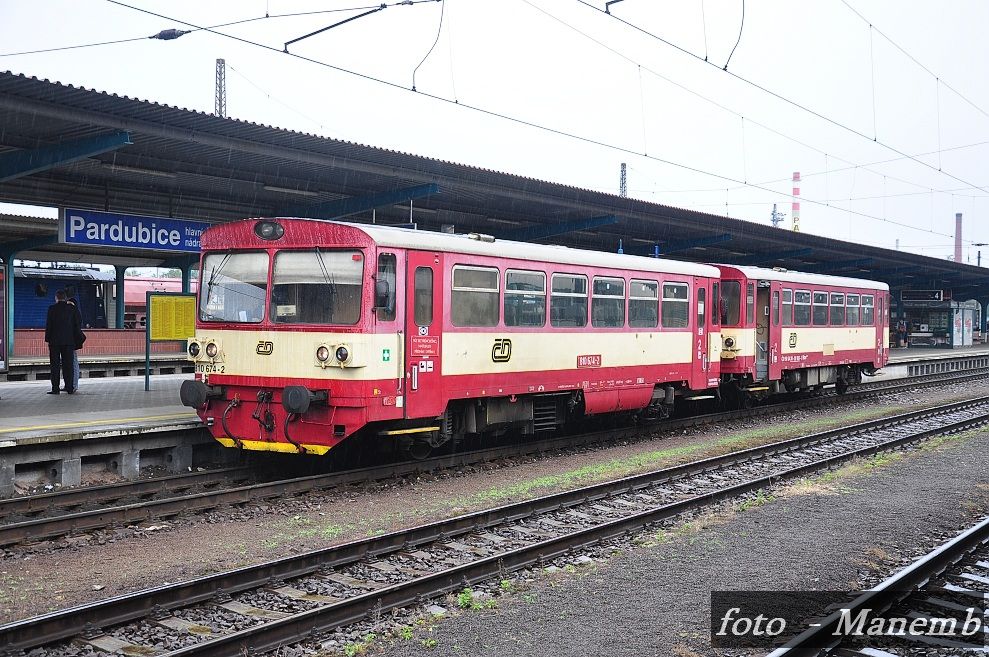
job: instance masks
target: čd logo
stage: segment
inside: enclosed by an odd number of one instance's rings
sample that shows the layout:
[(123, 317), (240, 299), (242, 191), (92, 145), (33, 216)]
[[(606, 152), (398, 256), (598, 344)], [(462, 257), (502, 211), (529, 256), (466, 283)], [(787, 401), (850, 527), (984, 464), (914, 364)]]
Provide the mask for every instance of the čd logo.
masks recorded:
[(495, 340), (492, 350), (491, 358), (495, 362), (508, 362), (511, 357), (512, 344), (510, 339), (499, 338)]
[(273, 342), (269, 341), (259, 341), (257, 345), (256, 352), (259, 355), (271, 355), (273, 351)]

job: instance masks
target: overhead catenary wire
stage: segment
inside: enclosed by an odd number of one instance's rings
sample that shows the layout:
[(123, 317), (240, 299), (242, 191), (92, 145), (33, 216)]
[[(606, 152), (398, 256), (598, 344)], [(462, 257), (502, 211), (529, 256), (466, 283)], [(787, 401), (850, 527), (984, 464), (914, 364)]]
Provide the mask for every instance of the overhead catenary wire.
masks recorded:
[(412, 91), (416, 91), (416, 85), (415, 80), (417, 72), (422, 65), (433, 51), (440, 38), (442, 30), (445, 5), (445, 0), (439, 0), (441, 4), (441, 8), (438, 27), (435, 39), (432, 45), (419, 63), (413, 71), (412, 78)]
[[(671, 85), (723, 111), (739, 118), (743, 118), (741, 113), (682, 84), (658, 72), (630, 57), (541, 7), (527, 0), (520, 0), (535, 10), (593, 43)], [(830, 155), (823, 150), (760, 122), (752, 120), (749, 116), (748, 122), (768, 132), (825, 157)], [(928, 191), (929, 186), (875, 171), (867, 167), (878, 163), (862, 164), (853, 162), (830, 154), (831, 158), (841, 161), (850, 166), (833, 170), (838, 171), (859, 167), (878, 177), (887, 176), (891, 179)], [(893, 158), (878, 162), (885, 163), (916, 157), (909, 154), (903, 157)], [(791, 182), (790, 177), (770, 182)], [(719, 191), (723, 188), (719, 187), (711, 191)]]
[[(696, 60), (712, 66), (737, 80), (774, 98), (822, 120), (842, 130), (873, 142), (903, 157), (934, 171), (939, 171), (934, 166), (911, 156), (899, 149), (883, 141), (873, 138), (858, 130), (784, 95), (765, 86), (726, 69), (721, 69), (709, 62), (705, 62), (703, 58), (688, 49), (618, 16), (606, 13), (586, 0), (574, 0), (578, 3), (602, 15), (619, 22), (631, 29), (658, 41)], [(956, 175), (942, 169), (940, 173), (970, 187), (989, 193), (989, 187), (972, 183)]]
[[(626, 154), (633, 155), (695, 173), (716, 178), (732, 183), (746, 185), (741, 181), (728, 175), (707, 171), (698, 167), (638, 152), (633, 149), (548, 126), (476, 105), (465, 103), (458, 103), (438, 95), (422, 91), (414, 92), (409, 88), (397, 83), (352, 70), (297, 53), (284, 53), (278, 48), (252, 40), (198, 25), (143, 8), (130, 5), (120, 0), (105, 0), (108, 2), (128, 9), (185, 25), (258, 48), (290, 57), (374, 83), (405, 92), (412, 93), (487, 116), (555, 135)], [(948, 234), (926, 229), (860, 212), (852, 211), (858, 216), (888, 223), (912, 230), (940, 235), (946, 237), (953, 237)], [(746, 186), (777, 194), (776, 190), (750, 183)], [(801, 197), (801, 201), (819, 205), (826, 205), (808, 197)]]

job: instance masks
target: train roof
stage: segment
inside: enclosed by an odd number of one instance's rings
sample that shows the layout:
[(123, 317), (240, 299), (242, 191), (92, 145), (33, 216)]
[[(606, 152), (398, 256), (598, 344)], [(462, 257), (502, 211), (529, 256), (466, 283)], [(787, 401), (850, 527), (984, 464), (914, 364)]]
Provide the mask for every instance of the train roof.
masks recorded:
[(725, 265), (716, 265), (723, 270), (736, 270), (746, 277), (752, 279), (778, 281), (811, 286), (820, 285), (843, 287), (852, 287), (885, 291), (889, 291), (889, 286), (885, 283), (864, 279), (801, 272), (778, 269), (771, 269), (747, 266)]
[(476, 233), (456, 234), (414, 230), (396, 227), (334, 222), (361, 230), (381, 246), (451, 252), (564, 264), (645, 271), (717, 278), (721, 273), (713, 266), (673, 260), (578, 249), (553, 245), (544, 245), (495, 239), (488, 241), (476, 238)]

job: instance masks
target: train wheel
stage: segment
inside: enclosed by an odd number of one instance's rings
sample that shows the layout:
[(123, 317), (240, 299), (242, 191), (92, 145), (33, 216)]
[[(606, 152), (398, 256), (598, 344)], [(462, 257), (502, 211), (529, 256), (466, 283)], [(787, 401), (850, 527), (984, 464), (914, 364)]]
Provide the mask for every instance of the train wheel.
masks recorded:
[(422, 440), (415, 440), (407, 448), (408, 455), (415, 460), (424, 460), (432, 454), (433, 446), (428, 441)]

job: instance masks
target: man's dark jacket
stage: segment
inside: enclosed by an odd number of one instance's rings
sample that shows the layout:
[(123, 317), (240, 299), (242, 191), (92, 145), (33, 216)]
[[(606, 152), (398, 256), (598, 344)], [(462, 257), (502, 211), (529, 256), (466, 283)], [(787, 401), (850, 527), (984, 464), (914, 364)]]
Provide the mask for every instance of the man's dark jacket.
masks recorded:
[(49, 307), (47, 315), (45, 330), (45, 341), (52, 346), (75, 346), (78, 334), (81, 329), (79, 324), (78, 313), (74, 307), (64, 302), (57, 302)]

